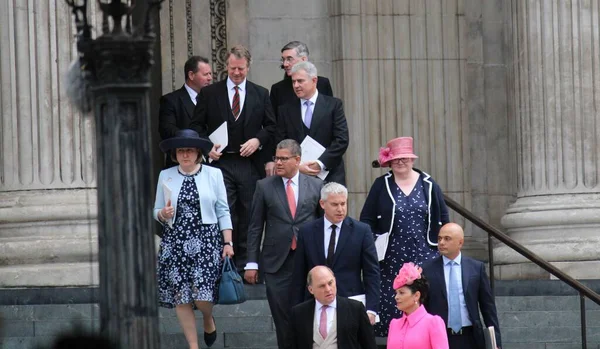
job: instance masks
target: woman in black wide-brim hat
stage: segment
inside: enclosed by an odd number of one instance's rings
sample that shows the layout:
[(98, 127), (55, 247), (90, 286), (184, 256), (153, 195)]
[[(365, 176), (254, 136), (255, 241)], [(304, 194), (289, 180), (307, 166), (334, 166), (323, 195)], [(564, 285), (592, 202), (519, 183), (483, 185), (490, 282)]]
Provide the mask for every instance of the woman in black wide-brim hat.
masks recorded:
[(220, 277), (223, 258), (234, 254), (231, 242), (232, 225), (223, 177), (220, 169), (201, 165), (203, 154), (207, 154), (213, 145), (209, 140), (199, 137), (198, 133), (188, 128), (177, 132), (176, 136), (160, 142), (160, 149), (180, 165), (161, 171), (158, 182), (153, 215), (163, 226), (163, 232), (158, 259), (159, 302), (161, 307), (175, 308), (178, 319), (191, 349), (199, 348), (195, 321), (194, 306), (203, 313), (204, 339), (209, 348), (217, 338), (216, 325), (212, 316), (213, 305), (216, 301), (217, 293), (217, 283)]

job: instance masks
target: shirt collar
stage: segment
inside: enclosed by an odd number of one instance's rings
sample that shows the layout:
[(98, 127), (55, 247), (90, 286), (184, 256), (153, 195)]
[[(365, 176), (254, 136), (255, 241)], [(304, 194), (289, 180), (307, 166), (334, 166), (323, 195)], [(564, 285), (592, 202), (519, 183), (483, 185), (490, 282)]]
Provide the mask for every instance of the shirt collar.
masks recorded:
[[(315, 309), (320, 312), (322, 307), (323, 307), (323, 303), (322, 305), (316, 298), (315, 300)], [(337, 305), (337, 297), (333, 302), (328, 305), (328, 307), (335, 309), (336, 309)]]
[[(308, 100), (312, 102), (312, 105), (315, 105), (316, 103), (316, 102), (318, 95), (318, 90), (315, 90), (315, 92), (313, 96), (309, 99)], [(302, 104), (303, 104), (307, 101), (306, 99), (302, 99)]]
[(408, 324), (409, 327), (412, 327), (422, 319), (427, 313), (423, 305), (420, 305), (414, 312), (409, 315), (404, 314), (403, 317)]
[(337, 226), (339, 230), (340, 229), (341, 229), (343, 221), (339, 223), (333, 223), (329, 221), (328, 220), (325, 216), (323, 216), (324, 220), (324, 223), (326, 228), (330, 228), (330, 227), (332, 224)]
[[(460, 251), (459, 254), (454, 260), (453, 260), (456, 264), (461, 265), (462, 255)], [(442, 256), (443, 262), (444, 265), (448, 265), (449, 262), (451, 261), (453, 261), (445, 256)]]
[(299, 183), (299, 171), (297, 171), (295, 175), (291, 178), (281, 177), (284, 183), (284, 185), (288, 185), (287, 184), (288, 179), (291, 179), (293, 184), (297, 185), (298, 187)]
[(184, 86), (193, 102), (195, 103), (198, 93), (190, 87), (186, 84), (188, 83), (184, 83)]
[[(236, 86), (234, 82), (228, 77), (227, 80), (227, 86), (228, 90), (231, 90)], [(245, 85), (246, 86), (247, 79), (244, 79), (244, 81), (238, 85), (240, 91), (246, 91)]]

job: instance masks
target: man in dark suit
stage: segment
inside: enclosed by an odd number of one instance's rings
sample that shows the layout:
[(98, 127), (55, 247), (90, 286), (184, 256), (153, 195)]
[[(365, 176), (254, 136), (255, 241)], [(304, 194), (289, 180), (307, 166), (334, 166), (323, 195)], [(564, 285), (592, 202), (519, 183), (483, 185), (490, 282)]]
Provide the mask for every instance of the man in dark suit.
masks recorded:
[[(322, 180), (301, 174), (298, 169), (300, 163), (301, 151), (300, 145), (294, 140), (288, 139), (280, 142), (277, 146), (275, 158), (276, 167), (275, 176), (271, 176), (258, 181), (253, 199), (248, 234), (248, 263), (245, 268), (244, 278), (248, 283), (253, 284), (257, 282), (259, 263), (264, 274), (268, 302), (275, 324), (279, 348), (284, 348), (290, 306), (288, 294), (292, 279), (294, 256), (297, 243), (296, 235), (301, 224), (317, 219), (320, 215), (319, 200)], [(260, 248), (264, 229), (264, 240), (261, 252)]]
[(430, 284), (430, 294), (424, 305), (429, 313), (442, 317), (448, 328), (449, 349), (485, 349), (485, 342), (483, 332), (484, 328), (480, 320), (479, 312), (481, 311), (485, 327), (494, 326), (497, 346), (501, 347), (501, 340), (496, 308), (494, 299), (483, 263), (462, 255), (461, 251), (464, 241), (464, 231), (457, 223), (446, 223), (440, 230), (438, 236), (438, 249), (442, 256), (431, 260), (423, 266), (423, 271)]
[(325, 185), (321, 191), (321, 197), (320, 204), (324, 211), (324, 217), (305, 224), (299, 230), (294, 266), (293, 282), (291, 291), (292, 297), (292, 305), (300, 303), (308, 298), (304, 287), (307, 274), (309, 270), (318, 265), (328, 265), (336, 274), (339, 287), (339, 295), (343, 297), (364, 296), (367, 311), (371, 324), (374, 324), (379, 306), (380, 288), (380, 276), (379, 265), (372, 233), (369, 226), (346, 216), (347, 210), (347, 189), (340, 184), (331, 182)]
[[(295, 100), (296, 98), (292, 84), (291, 77), (291, 68), (297, 63), (308, 60), (309, 52), (307, 45), (298, 41), (292, 41), (285, 45), (281, 50), (281, 68), (285, 70), (284, 79), (272, 85), (270, 92), (270, 99), (277, 116), (278, 114), (278, 108), (282, 105), (286, 104)], [(321, 94), (329, 96), (333, 96), (333, 94), (330, 82), (326, 77), (318, 76), (317, 87)]]
[[(159, 119), (159, 132), (162, 140), (169, 138), (174, 137), (177, 131), (188, 128), (193, 116), (197, 95), (202, 88), (211, 84), (212, 80), (212, 70), (210, 65), (208, 59), (200, 56), (192, 56), (186, 61), (184, 66), (185, 82), (183, 86), (177, 90), (162, 96), (160, 100)], [(165, 168), (173, 166), (177, 164), (171, 160), (170, 156), (165, 156)]]
[(290, 319), (289, 334), (289, 344), (292, 349), (311, 349), (315, 348), (322, 349), (336, 348), (345, 349), (377, 349), (373, 329), (365, 312), (365, 308), (361, 302), (337, 296), (336, 279), (332, 270), (324, 266), (316, 266), (308, 272), (307, 280), (308, 290), (314, 298), (297, 305), (292, 308)]
[(271, 143), (276, 128), (275, 119), (268, 94), (266, 89), (245, 79), (251, 63), (251, 53), (242, 45), (231, 47), (226, 60), (228, 75), (227, 79), (204, 88), (200, 91), (190, 128), (194, 129), (203, 137), (209, 137), (223, 122), (227, 124), (228, 144), (223, 149), (220, 144), (215, 144), (209, 153), (214, 165), (222, 170), (226, 187), (233, 225), (233, 243), (236, 265), (241, 269), (246, 263), (246, 245), (249, 213), (256, 183), (261, 178), (265, 176), (265, 171), (272, 173), (272, 168), (265, 168), (267, 155), (262, 153), (262, 145)]
[(302, 163), (300, 169), (302, 173), (315, 176), (323, 170), (330, 171), (324, 181), (335, 182), (345, 185), (345, 173), (343, 157), (347, 149), (349, 141), (348, 127), (343, 108), (342, 100), (321, 94), (317, 87), (317, 69), (311, 62), (300, 62), (292, 68), (292, 81), (297, 98), (292, 102), (280, 107), (276, 140), (288, 138), (294, 139), (300, 143), (308, 136), (312, 138), (325, 148), (325, 152), (315, 161), (309, 161)]

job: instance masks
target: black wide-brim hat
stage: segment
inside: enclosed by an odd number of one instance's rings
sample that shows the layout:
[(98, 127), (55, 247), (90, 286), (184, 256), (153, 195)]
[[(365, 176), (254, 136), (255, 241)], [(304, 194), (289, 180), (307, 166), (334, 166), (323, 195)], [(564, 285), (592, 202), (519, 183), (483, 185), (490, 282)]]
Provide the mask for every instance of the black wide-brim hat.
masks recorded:
[(182, 148), (198, 148), (202, 150), (203, 154), (208, 154), (212, 148), (213, 144), (210, 140), (199, 136), (199, 135), (196, 131), (189, 129), (184, 129), (177, 131), (174, 137), (163, 140), (159, 145), (160, 149), (164, 152), (167, 152), (173, 149)]

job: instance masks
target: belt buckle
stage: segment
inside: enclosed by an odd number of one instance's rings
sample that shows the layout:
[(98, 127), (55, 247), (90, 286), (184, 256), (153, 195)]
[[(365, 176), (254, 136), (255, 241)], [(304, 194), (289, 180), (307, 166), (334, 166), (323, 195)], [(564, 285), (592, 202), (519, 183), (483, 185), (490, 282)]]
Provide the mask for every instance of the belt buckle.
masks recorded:
[(451, 334), (454, 335), (463, 335), (463, 328), (462, 328), (458, 331), (457, 332), (452, 329), (450, 329)]

